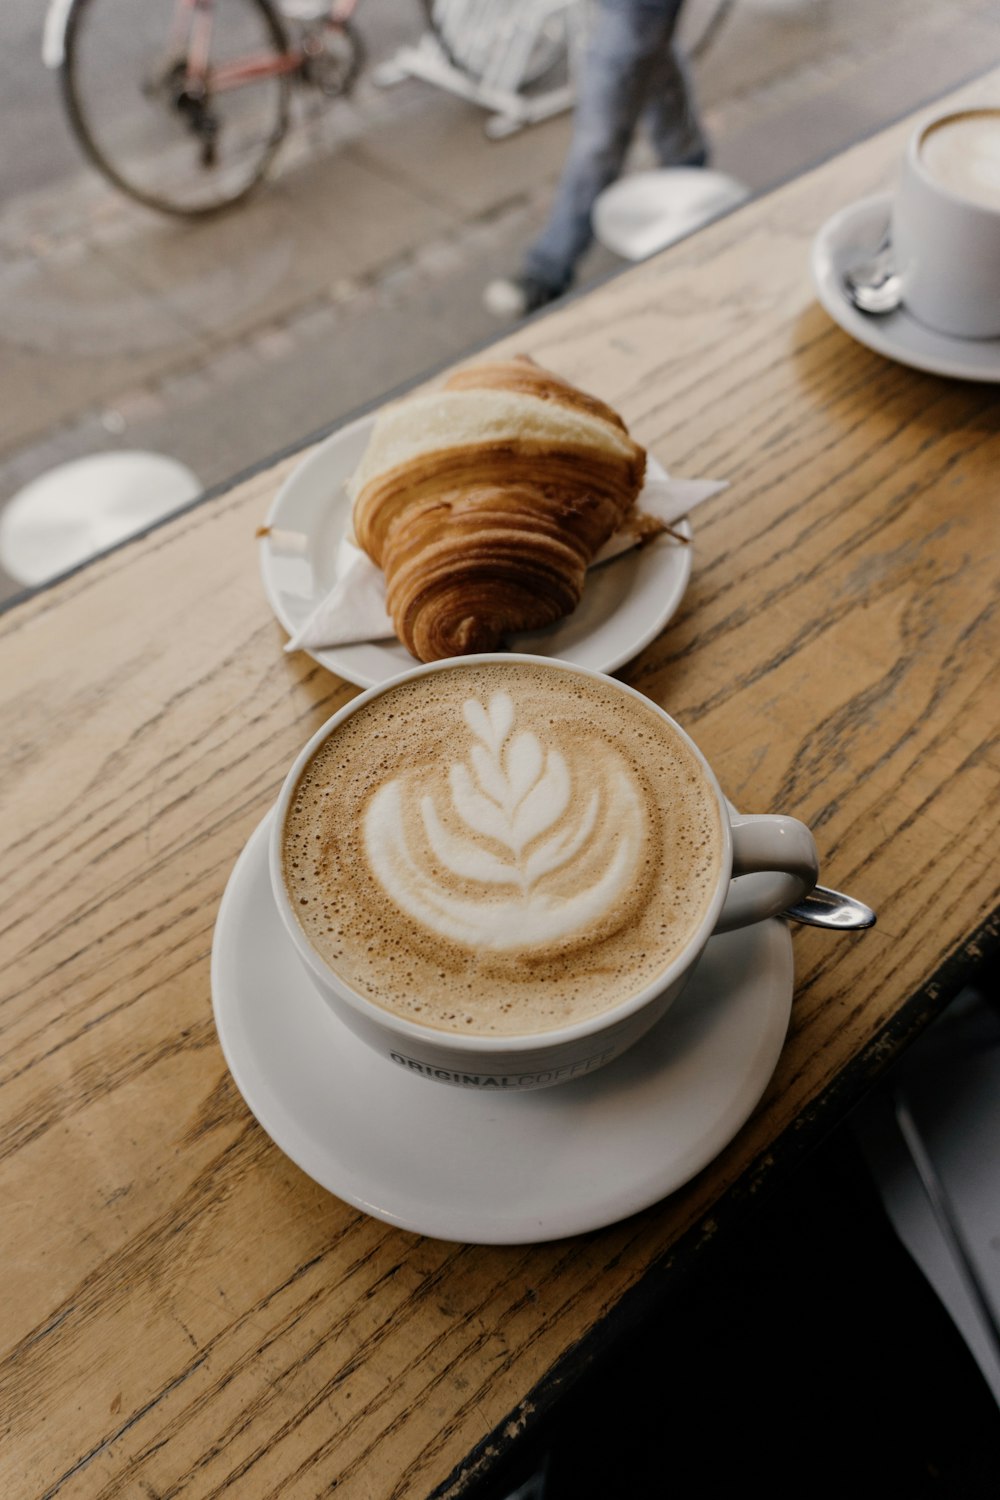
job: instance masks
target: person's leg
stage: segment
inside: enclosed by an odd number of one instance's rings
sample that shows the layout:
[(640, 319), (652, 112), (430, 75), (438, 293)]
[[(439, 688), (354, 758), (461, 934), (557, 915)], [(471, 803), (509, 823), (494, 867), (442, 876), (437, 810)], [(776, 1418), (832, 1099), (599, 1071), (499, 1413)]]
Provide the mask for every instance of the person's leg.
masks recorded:
[(647, 130), (660, 165), (666, 167), (681, 165), (703, 166), (708, 160), (708, 145), (700, 120), (687, 62), (675, 43), (671, 43), (658, 54), (654, 71), (650, 79), (648, 101), (642, 119), (643, 127)]
[(670, 42), (681, 0), (602, 0), (587, 48), (578, 90), (572, 141), (546, 225), (537, 240), (525, 251), (523, 274), (557, 295), (570, 286), (578, 259), (592, 242), (591, 211), (598, 194), (619, 175), (652, 83), (661, 77), (663, 58), (671, 56)]

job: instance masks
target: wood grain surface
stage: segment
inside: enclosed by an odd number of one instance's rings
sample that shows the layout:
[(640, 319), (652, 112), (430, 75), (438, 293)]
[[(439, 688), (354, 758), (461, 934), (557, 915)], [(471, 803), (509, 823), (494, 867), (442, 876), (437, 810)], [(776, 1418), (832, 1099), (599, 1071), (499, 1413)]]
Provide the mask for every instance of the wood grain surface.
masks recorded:
[[(832, 210), (890, 184), (909, 123), (901, 124), (505, 340), (620, 408), (633, 431), (674, 473), (725, 477), (730, 487), (697, 513), (693, 581), (675, 622), (621, 673), (692, 731), (739, 806), (794, 813), (815, 829), (826, 883), (855, 893), (878, 909), (878, 927), (863, 936), (795, 930), (796, 986), (791, 1034), (764, 1101), (730, 1147), (685, 1190), (625, 1223), (588, 1236), (525, 1248), (482, 1248), (418, 1238), (363, 1215), (323, 1191), (284, 1157), (250, 1115), (225, 1066), (212, 1021), (208, 959), (219, 900), (235, 860), (305, 738), (356, 692), (301, 655), (289, 657), (260, 585), (254, 534), (294, 457), (241, 483), (13, 609), (0, 620), (2, 918), (0, 1492), (6, 1500), (282, 1496), (407, 1497), (464, 1493), (631, 1299), (659, 1294), (744, 1199), (831, 1126), (909, 1034), (942, 1007), (974, 958), (997, 938), (1000, 387), (937, 379), (886, 361), (851, 341), (816, 305), (809, 275), (810, 242)], [(999, 97), (997, 76), (961, 97)]]

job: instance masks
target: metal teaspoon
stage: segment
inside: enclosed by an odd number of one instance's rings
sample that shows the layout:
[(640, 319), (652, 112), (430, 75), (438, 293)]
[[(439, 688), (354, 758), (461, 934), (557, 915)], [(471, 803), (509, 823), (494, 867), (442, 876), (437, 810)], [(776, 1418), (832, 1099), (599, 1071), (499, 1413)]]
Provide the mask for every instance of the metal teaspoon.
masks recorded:
[(883, 314), (893, 311), (900, 305), (902, 298), (902, 278), (893, 265), (891, 243), (886, 234), (870, 258), (843, 272), (843, 286), (848, 297), (859, 310), (871, 314)]
[(845, 894), (818, 885), (800, 901), (785, 909), (782, 915), (804, 924), (834, 930), (860, 930), (873, 926), (876, 921), (876, 913), (865, 904)]

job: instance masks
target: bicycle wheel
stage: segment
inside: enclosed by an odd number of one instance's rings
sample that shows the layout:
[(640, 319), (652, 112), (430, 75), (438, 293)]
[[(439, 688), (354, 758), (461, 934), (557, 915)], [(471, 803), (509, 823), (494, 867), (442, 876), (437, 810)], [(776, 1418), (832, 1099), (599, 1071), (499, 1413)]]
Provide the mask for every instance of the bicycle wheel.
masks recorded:
[(70, 123), (87, 157), (113, 184), (143, 205), (174, 215), (200, 216), (224, 209), (244, 198), (262, 179), (288, 126), (289, 73), (267, 74), (268, 67), (293, 64), (284, 30), (268, 0), (213, 0), (208, 58), (203, 84), (195, 84), (188, 67), (189, 40), (202, 12), (187, 0), (76, 0), (68, 17), (61, 80)]
[[(475, 82), (481, 82), (498, 43), (503, 39), (510, 20), (492, 0), (434, 0), (422, 0), (425, 22), (449, 62)], [(562, 18), (555, 17), (540, 28), (525, 68), (521, 87), (531, 87), (567, 58), (567, 37)]]

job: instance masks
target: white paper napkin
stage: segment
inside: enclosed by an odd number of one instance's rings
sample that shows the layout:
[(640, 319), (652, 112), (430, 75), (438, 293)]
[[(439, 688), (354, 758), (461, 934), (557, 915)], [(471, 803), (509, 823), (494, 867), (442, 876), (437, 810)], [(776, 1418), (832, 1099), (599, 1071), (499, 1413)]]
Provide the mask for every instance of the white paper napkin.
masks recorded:
[[(349, 535), (343, 536), (338, 549), (333, 586), (286, 644), (285, 651), (326, 648), (391, 638), (396, 635), (385, 605), (385, 579), (381, 569), (364, 554)], [(698, 505), (727, 487), (725, 481), (671, 478), (657, 465), (657, 473), (648, 476), (635, 505), (638, 513), (670, 525), (688, 515)], [(639, 539), (636, 526), (627, 524), (598, 551), (590, 566), (600, 565), (636, 547)]]

